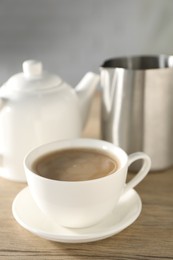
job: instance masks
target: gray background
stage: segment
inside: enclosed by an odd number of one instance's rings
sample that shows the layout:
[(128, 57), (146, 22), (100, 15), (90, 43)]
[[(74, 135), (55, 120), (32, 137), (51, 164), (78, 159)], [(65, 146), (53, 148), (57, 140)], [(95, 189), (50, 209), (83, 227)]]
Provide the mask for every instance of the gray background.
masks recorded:
[(59, 75), (69, 83), (75, 85), (85, 73), (90, 70), (97, 72), (99, 67), (105, 59), (112, 57), (136, 54), (157, 54), (162, 53), (169, 54), (173, 53), (173, 0), (10, 0), (0, 0), (0, 83), (6, 81), (11, 75), (21, 71), (22, 62), (27, 59), (38, 59), (42, 61), (46, 69)]

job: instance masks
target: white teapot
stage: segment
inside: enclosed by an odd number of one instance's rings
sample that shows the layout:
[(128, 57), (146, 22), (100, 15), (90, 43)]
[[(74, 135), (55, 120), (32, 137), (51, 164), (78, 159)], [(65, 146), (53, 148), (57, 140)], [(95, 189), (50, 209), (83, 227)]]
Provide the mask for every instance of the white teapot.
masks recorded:
[(23, 161), (24, 157), (29, 150), (39, 145), (61, 139), (72, 138), (79, 137), (82, 129), (86, 121), (93, 94), (99, 81), (99, 76), (91, 72), (87, 73), (77, 86), (74, 88), (71, 87), (60, 78), (43, 71), (41, 62), (32, 60), (23, 62), (23, 73), (20, 73), (13, 76), (0, 88), (0, 176), (15, 181), (26, 181), (26, 180), (23, 168)]

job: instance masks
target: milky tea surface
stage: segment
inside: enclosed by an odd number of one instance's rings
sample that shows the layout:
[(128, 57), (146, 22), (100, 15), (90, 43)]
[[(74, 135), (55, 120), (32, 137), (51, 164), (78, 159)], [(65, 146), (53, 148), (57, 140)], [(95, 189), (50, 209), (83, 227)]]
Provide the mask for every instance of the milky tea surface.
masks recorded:
[(62, 181), (80, 181), (91, 180), (103, 177), (107, 175), (111, 174), (117, 170), (119, 166), (118, 159), (112, 158), (109, 154), (101, 152), (99, 150), (79, 148), (69, 149), (57, 151), (52, 152), (41, 157), (36, 160), (31, 169), (39, 175), (50, 179)]

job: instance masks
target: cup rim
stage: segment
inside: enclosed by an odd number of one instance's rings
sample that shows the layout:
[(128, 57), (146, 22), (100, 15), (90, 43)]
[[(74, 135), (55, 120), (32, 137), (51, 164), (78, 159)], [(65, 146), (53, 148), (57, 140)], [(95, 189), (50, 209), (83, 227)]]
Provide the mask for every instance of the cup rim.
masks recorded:
[[(118, 173), (119, 175), (122, 170), (127, 164), (128, 160), (128, 156), (125, 151), (121, 148), (115, 145), (114, 144), (103, 140), (90, 138), (78, 138), (74, 139), (69, 139), (59, 140), (41, 145), (34, 148), (27, 153), (25, 157), (23, 162), (25, 170), (26, 168), (27, 170), (27, 175), (29, 172), (29, 174), (46, 181), (53, 182), (58, 183), (56, 182), (63, 183), (82, 183), (93, 182), (107, 178), (113, 176), (116, 172), (116, 176)], [(84, 148), (99, 149), (106, 152), (106, 153), (111, 155), (116, 156), (119, 163), (119, 166), (117, 170), (109, 175), (108, 175), (98, 178), (90, 180), (74, 181), (67, 181), (53, 180), (37, 174), (37, 173), (32, 170), (32, 165), (35, 160), (51, 152), (58, 150), (68, 149), (69, 148)], [(44, 153), (43, 151), (44, 148)]]

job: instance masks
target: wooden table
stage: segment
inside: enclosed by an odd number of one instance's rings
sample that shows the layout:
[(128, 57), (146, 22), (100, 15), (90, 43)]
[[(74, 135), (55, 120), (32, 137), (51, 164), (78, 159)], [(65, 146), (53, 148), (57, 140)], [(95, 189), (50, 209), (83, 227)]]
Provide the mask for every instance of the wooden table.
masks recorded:
[[(14, 259), (18, 260), (23, 259), (25, 260), (30, 259), (79, 259), (115, 259), (122, 260), (129, 259), (134, 259), (138, 260), (142, 259), (173, 259), (173, 168), (166, 171), (150, 173), (146, 178), (136, 189), (141, 197), (143, 204), (142, 212), (138, 219), (129, 227), (120, 233), (107, 239), (95, 242), (82, 244), (65, 244), (56, 242), (52, 242), (38, 237), (22, 228), (14, 219), (12, 215), (11, 206), (14, 198), (20, 190), (26, 186), (26, 184), (13, 182), (0, 178), (0, 259)], [(100, 124), (99, 125), (100, 102), (99, 97), (97, 94), (92, 106), (90, 119), (84, 131), (83, 136), (95, 138), (99, 138), (100, 134), (99, 130)]]

